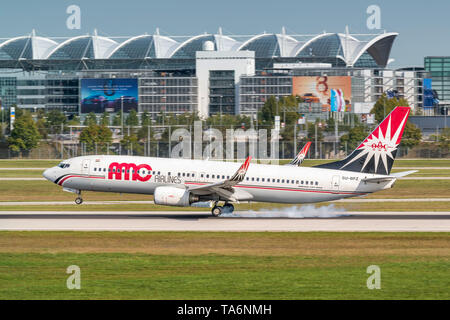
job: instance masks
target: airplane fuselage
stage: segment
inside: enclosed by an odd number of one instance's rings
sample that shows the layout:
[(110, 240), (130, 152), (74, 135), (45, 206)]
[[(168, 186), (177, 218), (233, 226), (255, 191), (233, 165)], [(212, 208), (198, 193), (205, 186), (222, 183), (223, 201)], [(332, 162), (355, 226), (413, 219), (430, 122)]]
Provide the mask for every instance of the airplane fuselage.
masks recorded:
[[(186, 189), (208, 184), (217, 183), (230, 178), (239, 167), (239, 163), (181, 159), (160, 158), (129, 156), (103, 156), (76, 157), (62, 162), (65, 166), (50, 168), (44, 173), (45, 177), (69, 191), (90, 191), (145, 194), (152, 195), (156, 188), (164, 186)], [(298, 204), (330, 201), (363, 195), (392, 187), (394, 181), (375, 183), (365, 183), (363, 179), (379, 177), (381, 175), (348, 171), (306, 167), (267, 165), (251, 163), (243, 181), (234, 187), (241, 201), (249, 201)], [(210, 197), (206, 195), (201, 200), (221, 201), (220, 196)]]

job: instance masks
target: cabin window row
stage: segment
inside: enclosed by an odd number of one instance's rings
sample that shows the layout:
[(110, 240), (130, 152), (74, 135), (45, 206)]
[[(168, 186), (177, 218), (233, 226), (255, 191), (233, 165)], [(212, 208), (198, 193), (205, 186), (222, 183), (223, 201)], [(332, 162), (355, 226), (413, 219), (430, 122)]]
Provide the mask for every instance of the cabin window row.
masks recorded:
[[(245, 180), (255, 182), (263, 182), (282, 183), (302, 185), (318, 185), (318, 181), (299, 180), (283, 179), (268, 178), (252, 177), (246, 177)], [(205, 174), (201, 173), (199, 177), (209, 179), (210, 177), (213, 179), (220, 179), (224, 180), (226, 179), (230, 179), (230, 176), (211, 174), (213, 175)], [(156, 174), (160, 175), (161, 172), (152, 171), (140, 170), (136, 172), (139, 174), (151, 174), (155, 175)], [(183, 173), (177, 172), (178, 177), (190, 177), (194, 178), (196, 174), (192, 173)], [(94, 168), (94, 171), (102, 172), (106, 172), (106, 168)], [(121, 170), (113, 168), (114, 169), (108, 169), (108, 172), (118, 173)], [(125, 173), (125, 169), (122, 169), (121, 173)], [(135, 169), (130, 171), (135, 174)], [(171, 172), (168, 172), (169, 177), (171, 174)], [(126, 170), (129, 174), (130, 170)]]

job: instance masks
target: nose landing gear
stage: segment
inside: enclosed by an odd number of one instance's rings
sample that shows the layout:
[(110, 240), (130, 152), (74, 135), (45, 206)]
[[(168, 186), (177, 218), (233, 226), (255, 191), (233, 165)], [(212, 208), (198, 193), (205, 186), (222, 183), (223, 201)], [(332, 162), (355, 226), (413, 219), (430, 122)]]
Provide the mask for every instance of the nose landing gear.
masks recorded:
[(77, 193), (78, 197), (75, 199), (75, 203), (78, 205), (81, 205), (83, 202), (83, 200), (81, 196), (81, 191), (78, 191)]

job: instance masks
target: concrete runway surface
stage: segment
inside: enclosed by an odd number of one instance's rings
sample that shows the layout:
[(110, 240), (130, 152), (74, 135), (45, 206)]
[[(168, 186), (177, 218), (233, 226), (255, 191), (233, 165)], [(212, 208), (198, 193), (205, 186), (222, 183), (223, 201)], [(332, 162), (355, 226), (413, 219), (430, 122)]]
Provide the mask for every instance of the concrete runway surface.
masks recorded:
[(0, 230), (34, 230), (97, 231), (254, 231), (286, 231), (290, 232), (299, 231), (344, 231), (419, 232), (450, 232), (450, 212), (319, 212), (309, 213), (306, 209), (301, 212), (271, 211), (242, 211), (236, 212), (232, 215), (226, 214), (218, 218), (212, 217), (209, 212), (201, 211), (190, 212), (176, 211), (120, 212), (100, 212), (96, 211), (86, 212), (18, 211), (6, 211), (0, 212)]

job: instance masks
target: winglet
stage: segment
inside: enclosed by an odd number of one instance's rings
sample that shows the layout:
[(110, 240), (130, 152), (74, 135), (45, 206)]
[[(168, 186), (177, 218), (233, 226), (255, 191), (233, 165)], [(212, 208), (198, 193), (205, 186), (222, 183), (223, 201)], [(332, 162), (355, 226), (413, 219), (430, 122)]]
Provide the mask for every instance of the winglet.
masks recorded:
[(297, 155), (289, 164), (289, 165), (296, 166), (300, 166), (304, 160), (306, 156), (307, 152), (308, 152), (312, 142), (307, 142), (306, 144)]
[(251, 160), (251, 156), (249, 156), (237, 171), (230, 179), (230, 181), (236, 182), (238, 183), (244, 180), (244, 178), (246, 174)]

